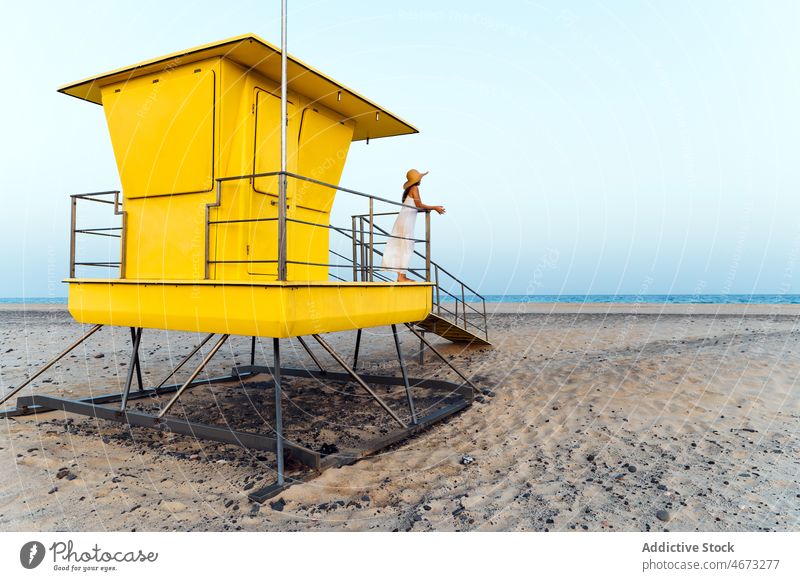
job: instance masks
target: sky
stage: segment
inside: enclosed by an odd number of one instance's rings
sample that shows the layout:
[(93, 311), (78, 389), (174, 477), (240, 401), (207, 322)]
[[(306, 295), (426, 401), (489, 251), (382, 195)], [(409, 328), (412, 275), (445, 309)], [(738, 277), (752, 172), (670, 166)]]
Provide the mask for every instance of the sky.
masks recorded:
[[(792, 1), (630, 1), (434, 2), (409, 0), (401, 3), (289, 1), (289, 52), (419, 127), (420, 134), (352, 144), (341, 186), (397, 198), (408, 167), (430, 170), (421, 190), (423, 201), (447, 206), (447, 215), (433, 217), (433, 258), (485, 294), (609, 294), (800, 293), (800, 164), (798, 160), (800, 124), (800, 3)], [(55, 92), (66, 83), (171, 52), (249, 32), (280, 43), (280, 2), (78, 1), (25, 3), (3, 1), (0, 40), (4, 60), (0, 152), (0, 297), (66, 296), (69, 239), (69, 194), (118, 188), (119, 180), (101, 107)]]

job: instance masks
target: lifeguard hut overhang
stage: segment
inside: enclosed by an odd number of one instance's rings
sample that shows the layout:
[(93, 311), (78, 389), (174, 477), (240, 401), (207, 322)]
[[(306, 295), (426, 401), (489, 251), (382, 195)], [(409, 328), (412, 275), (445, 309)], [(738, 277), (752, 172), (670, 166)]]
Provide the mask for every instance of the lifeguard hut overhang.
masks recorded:
[[(281, 75), (280, 52), (279, 48), (253, 34), (247, 34), (155, 58), (66, 85), (58, 89), (62, 93), (97, 104), (103, 104), (101, 87), (172, 70), (178, 66), (191, 64), (213, 58), (224, 58), (276, 82), (280, 81)], [(415, 127), (354, 91), (288, 54), (287, 61), (287, 81), (289, 90), (314, 98), (316, 102), (354, 122), (356, 126), (353, 134), (352, 141), (419, 133)]]

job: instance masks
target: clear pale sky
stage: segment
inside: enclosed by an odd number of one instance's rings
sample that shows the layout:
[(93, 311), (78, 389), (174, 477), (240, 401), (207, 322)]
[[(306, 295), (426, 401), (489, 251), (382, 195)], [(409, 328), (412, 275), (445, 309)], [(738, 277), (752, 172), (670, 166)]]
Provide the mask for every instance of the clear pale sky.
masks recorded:
[[(431, 171), (422, 188), (423, 200), (447, 205), (448, 214), (434, 217), (434, 258), (485, 293), (800, 293), (800, 160), (800, 3), (793, 1), (643, 1), (429, 2), (290, 2), (289, 52), (420, 127), (421, 134), (353, 144), (341, 185), (397, 197), (409, 166)], [(118, 178), (101, 107), (55, 93), (59, 85), (163, 54), (248, 32), (279, 43), (279, 2), (103, 1), (93, 2), (4, 2), (0, 28), (3, 65), (0, 213), (0, 296), (65, 296), (68, 253), (69, 193), (117, 188)]]

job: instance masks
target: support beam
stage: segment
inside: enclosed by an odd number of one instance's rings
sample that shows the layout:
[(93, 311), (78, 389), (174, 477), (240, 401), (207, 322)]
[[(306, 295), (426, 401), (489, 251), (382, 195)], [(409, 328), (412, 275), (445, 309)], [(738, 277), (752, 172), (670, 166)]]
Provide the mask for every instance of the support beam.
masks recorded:
[(406, 428), (407, 426), (388, 405), (384, 400), (377, 395), (364, 381), (344, 360), (332, 347), (317, 334), (311, 335), (339, 364), (362, 388), (374, 398), (401, 427)]
[[(437, 379), (408, 377), (411, 386), (433, 390), (443, 397), (458, 396), (467, 401), (473, 401), (473, 389), (466, 384)], [(282, 377), (286, 376), (307, 378), (332, 382), (350, 383), (354, 380), (349, 373), (328, 371), (324, 374), (320, 372), (302, 368), (281, 368)], [(365, 374), (361, 373), (359, 377), (368, 384), (394, 386), (403, 386), (402, 377)], [(256, 366), (241, 366), (234, 368), (233, 372), (243, 376), (263, 374), (272, 375), (273, 371), (270, 367), (258, 365)]]
[(251, 350), (250, 361), (250, 365), (255, 365), (255, 358), (256, 342), (256, 338), (257, 337), (253, 336), (251, 342)]
[(172, 398), (162, 410), (157, 414), (158, 419), (162, 419), (178, 400), (184, 392), (194, 381), (197, 376), (205, 367), (230, 336), (226, 334), (220, 337), (220, 338), (182, 386), (178, 390)]
[(438, 357), (447, 365), (464, 381), (476, 392), (479, 392), (478, 388), (462, 373), (454, 366), (450, 362), (419, 333), (409, 323), (405, 323), (406, 327), (413, 333)]
[[(137, 364), (139, 348), (142, 332), (142, 328), (131, 328), (132, 336), (132, 348), (131, 357), (127, 372), (126, 380), (123, 391), (121, 401), (120, 412), (125, 412), (130, 392), (134, 372)], [(139, 392), (143, 390), (141, 386)]]
[(405, 365), (402, 354), (399, 337), (397, 331), (396, 325), (392, 324), (391, 326), (402, 376), (412, 420), (412, 424), (417, 424), (417, 416)]
[[(155, 416), (137, 412), (120, 413), (115, 409), (88, 403), (47, 396), (34, 395), (20, 398), (20, 403), (26, 406), (39, 406), (52, 410), (60, 409), (68, 412), (122, 423), (137, 427), (155, 428), (174, 433), (237, 445), (242, 447), (272, 452), (276, 450), (276, 439), (270, 436), (237, 431), (225, 427), (191, 422), (175, 418), (166, 418), (160, 421)], [(291, 457), (314, 469), (320, 468), (320, 453), (286, 441), (285, 446), (291, 453)]]
[(310, 349), (307, 344), (302, 337), (298, 336), (297, 338), (300, 343), (308, 354), (312, 359), (319, 369), (322, 374), (325, 374), (326, 372), (321, 363), (315, 355)]
[[(363, 446), (356, 449), (349, 449), (321, 458), (319, 467), (320, 471), (352, 464), (361, 459), (376, 453), (385, 448), (401, 441), (428, 428), (432, 425), (447, 418), (469, 406), (471, 402), (464, 400), (440, 409), (420, 419), (418, 424), (404, 429), (396, 430), (382, 437), (368, 442)], [(282, 486), (275, 483), (253, 492), (248, 495), (249, 499), (261, 504), (271, 498), (275, 497), (291, 485), (311, 480), (316, 477), (318, 473), (306, 473), (295, 479), (287, 480)]]
[(362, 331), (363, 330), (359, 328), (357, 331), (355, 347), (353, 360), (353, 364), (352, 366), (353, 370), (356, 370), (358, 366), (358, 362), (360, 346)]
[(58, 355), (43, 366), (38, 369), (34, 374), (21, 384), (15, 388), (8, 394), (4, 396), (0, 400), (0, 405), (1, 405), (10, 399), (20, 391), (66, 355), (87, 339), (103, 326), (101, 324), (97, 324), (81, 337), (69, 346)]
[(214, 336), (214, 332), (206, 336), (173, 370), (153, 389), (158, 394), (159, 389), (163, 387), (170, 378), (178, 371)]
[[(144, 389), (139, 354), (139, 347), (142, 328), (137, 328), (131, 327), (130, 330), (132, 343), (136, 342), (136, 347), (134, 351), (134, 356), (131, 362), (135, 367), (139, 392)], [(137, 343), (136, 338), (138, 332), (139, 340)]]
[(280, 346), (278, 338), (274, 338), (273, 341), (274, 366), (272, 375), (274, 380), (275, 414), (276, 449), (277, 463), (277, 485), (281, 487), (284, 483), (284, 448), (282, 410), (282, 400), (280, 358)]

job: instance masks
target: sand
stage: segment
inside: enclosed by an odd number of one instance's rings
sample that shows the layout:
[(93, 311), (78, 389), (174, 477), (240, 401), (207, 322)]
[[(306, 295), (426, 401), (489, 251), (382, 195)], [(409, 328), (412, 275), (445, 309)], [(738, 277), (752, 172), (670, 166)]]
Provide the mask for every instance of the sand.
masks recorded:
[[(246, 492), (273, 479), (270, 455), (110, 423), (59, 412), (0, 420), (0, 531), (194, 530), (291, 531), (295, 530), (698, 531), (800, 530), (800, 400), (796, 386), (800, 373), (800, 306), (681, 305), (490, 305), (492, 348), (463, 347), (440, 340), (435, 343), (486, 391), (472, 407), (389, 451), (285, 490), (274, 505), (249, 503)], [(4, 392), (81, 332), (62, 306), (0, 306), (0, 388)], [(102, 330), (80, 351), (35, 383), (34, 391), (71, 397), (120, 389), (130, 343), (128, 329)], [(269, 377), (260, 375), (247, 384), (198, 389), (186, 403), (197, 417), (235, 408), (240, 416), (258, 425), (261, 401), (269, 394)], [(146, 384), (159, 381), (174, 360), (190, 350), (198, 336), (151, 331), (144, 336), (142, 353)], [(386, 329), (370, 331), (362, 362), (367, 370), (396, 373), (392, 340)], [(214, 360), (210, 374), (220, 374), (249, 359), (249, 338), (236, 338)], [(330, 401), (368, 419), (381, 419), (373, 404), (346, 392), (331, 392)], [(306, 389), (301, 382), (287, 386), (287, 406), (296, 412), (291, 421), (302, 424), (301, 403)], [(424, 371), (411, 361), (411, 374), (455, 378), (429, 356)], [(313, 365), (304, 353), (287, 343), (284, 352), (287, 365)], [(338, 333), (330, 339), (343, 353), (352, 353), (353, 333)], [(315, 436), (336, 443), (337, 430), (327, 425), (316, 426)], [(410, 356), (418, 343), (405, 333), (402, 346)], [(271, 354), (266, 342), (257, 355), (262, 361)], [(308, 418), (307, 424), (321, 423), (322, 415)]]

